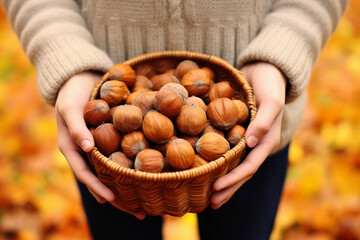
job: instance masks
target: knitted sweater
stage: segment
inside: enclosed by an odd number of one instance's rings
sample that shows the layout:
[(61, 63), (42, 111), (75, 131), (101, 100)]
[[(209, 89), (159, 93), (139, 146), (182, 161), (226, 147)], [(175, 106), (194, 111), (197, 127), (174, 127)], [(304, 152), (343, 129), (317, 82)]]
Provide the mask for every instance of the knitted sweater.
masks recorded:
[(215, 55), (226, 60), (238, 68), (251, 61), (258, 60), (269, 62), (275, 65), (284, 73), (288, 80), (288, 85), (282, 127), (280, 149), (287, 144), (301, 121), (306, 99), (306, 89), (313, 66), (322, 48), (337, 25), (347, 5), (349, 0), (210, 0), (78, 0), (2, 0), (4, 7), (28, 57), (37, 70), (38, 87), (44, 100), (50, 104), (55, 103), (58, 90), (67, 79), (77, 73), (89, 70), (105, 72), (114, 64), (144, 53), (161, 50), (190, 50)]

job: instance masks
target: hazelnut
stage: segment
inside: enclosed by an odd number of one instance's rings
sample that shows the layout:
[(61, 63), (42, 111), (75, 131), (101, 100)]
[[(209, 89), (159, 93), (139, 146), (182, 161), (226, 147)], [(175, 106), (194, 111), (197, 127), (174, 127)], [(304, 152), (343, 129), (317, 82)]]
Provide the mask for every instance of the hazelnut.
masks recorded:
[(225, 81), (217, 83), (211, 88), (209, 96), (210, 97), (210, 101), (212, 101), (217, 98), (226, 97), (230, 99), (233, 97), (233, 90), (229, 82)]
[(189, 71), (195, 69), (199, 69), (199, 67), (197, 63), (191, 60), (183, 60), (183, 61), (179, 63), (175, 69), (175, 73), (174, 74), (177, 78), (181, 80), (184, 75)]
[(107, 156), (116, 151), (120, 148), (121, 138), (122, 140), (121, 134), (120, 134), (112, 123), (104, 123), (100, 125), (93, 131), (93, 133), (94, 141), (100, 152)]
[(205, 94), (209, 91), (210, 87), (210, 83), (211, 81), (208, 75), (204, 70), (200, 69), (195, 69), (188, 71), (182, 78), (180, 83), (183, 85), (188, 92), (190, 96), (193, 95), (197, 96), (201, 96)]
[(120, 165), (121, 166), (125, 167), (130, 168), (132, 169), (134, 164), (132, 160), (125, 156), (125, 154), (119, 151), (115, 152), (114, 152), (109, 156), (109, 160), (110, 160)]
[(116, 109), (113, 116), (113, 122), (115, 126), (119, 131), (124, 132), (130, 132), (139, 129), (142, 125), (142, 121), (143, 117), (142, 112), (140, 108), (134, 105), (119, 105)]
[(170, 89), (165, 89), (161, 88), (157, 94), (155, 96), (154, 105), (156, 110), (165, 115), (169, 117), (172, 117), (178, 115), (183, 105), (183, 101), (181, 97), (174, 91)]
[(111, 80), (103, 83), (100, 89), (100, 98), (105, 101), (111, 106), (119, 105), (120, 103), (128, 97), (129, 91), (125, 83), (121, 81), (115, 80)]
[(154, 108), (155, 95), (157, 94), (157, 91), (152, 91), (148, 92), (143, 92), (133, 98), (131, 105), (134, 105), (138, 107), (142, 110), (142, 114), (144, 117), (146, 113)]
[(199, 97), (195, 96), (193, 96), (189, 97), (189, 98), (185, 100), (185, 105), (193, 105), (201, 107), (205, 112), (207, 110), (207, 106), (203, 100)]
[(171, 167), (172, 167), (177, 170), (183, 170), (191, 168), (194, 163), (195, 159), (195, 152), (193, 148), (189, 142), (183, 139), (179, 138), (170, 142), (168, 148), (167, 146), (166, 154), (166, 158)]
[(149, 111), (144, 117), (142, 126), (143, 132), (146, 137), (147, 138), (152, 141), (160, 144), (168, 142), (169, 140), (173, 135), (174, 131), (174, 127), (172, 122), (169, 118), (162, 114), (156, 111)]
[(178, 129), (179, 130), (183, 133), (189, 135), (196, 135), (200, 133), (203, 129), (205, 125), (207, 120), (205, 111), (200, 107), (193, 105), (184, 105), (176, 119), (176, 125)]
[(109, 69), (109, 76), (111, 80), (120, 80), (123, 82), (130, 88), (134, 86), (136, 79), (136, 73), (131, 66), (126, 64), (121, 63), (117, 63), (119, 64), (116, 64)]
[(218, 98), (210, 102), (207, 109), (207, 114), (208, 118), (213, 126), (221, 130), (227, 130), (234, 126), (237, 122), (239, 118), (239, 111), (236, 105), (231, 99), (227, 98)]
[(124, 135), (122, 140), (121, 143), (121, 147), (123, 151), (126, 156), (132, 159), (135, 159), (136, 155), (142, 150), (150, 148), (148, 142), (143, 133), (144, 132), (138, 131), (134, 131), (132, 132)]
[(134, 162), (134, 166), (135, 170), (136, 170), (153, 173), (157, 173), (162, 172), (164, 165), (164, 159), (163, 155), (159, 151), (152, 149), (145, 149), (138, 153), (136, 157)]
[(196, 154), (195, 156), (195, 160), (193, 165), (192, 168), (198, 167), (204, 165), (208, 163), (205, 159), (200, 156), (201, 155)]
[(226, 138), (230, 144), (231, 148), (232, 147), (239, 143), (239, 142), (244, 135), (245, 133), (245, 128), (239, 125), (234, 125), (226, 134)]
[(84, 119), (86, 123), (92, 126), (97, 126), (105, 122), (110, 122), (111, 120), (111, 113), (110, 108), (107, 102), (106, 101), (97, 99), (98, 100), (90, 100), (86, 105), (84, 111)]
[(212, 161), (215, 160), (220, 157), (231, 148), (228, 142), (225, 138), (218, 134), (216, 133), (210, 132), (201, 136), (196, 144), (196, 150), (199, 155), (203, 158), (208, 161)]
[(233, 101), (236, 105), (239, 111), (239, 118), (237, 123), (243, 125), (248, 121), (249, 115), (249, 110), (247, 106), (243, 101), (239, 100), (233, 100)]
[(166, 73), (162, 73), (164, 74), (159, 74), (152, 77), (150, 80), (153, 84), (153, 90), (157, 91), (166, 84), (169, 83), (179, 83), (179, 80), (172, 74)]

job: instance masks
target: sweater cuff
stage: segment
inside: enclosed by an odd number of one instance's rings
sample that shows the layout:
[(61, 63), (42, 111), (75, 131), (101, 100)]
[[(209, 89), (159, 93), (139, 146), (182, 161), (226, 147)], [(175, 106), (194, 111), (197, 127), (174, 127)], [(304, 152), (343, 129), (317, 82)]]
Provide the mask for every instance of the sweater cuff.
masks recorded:
[(38, 87), (41, 95), (46, 102), (51, 105), (55, 105), (57, 94), (61, 86), (73, 75), (86, 71), (97, 71), (106, 73), (113, 64), (112, 60), (108, 57), (106, 53), (99, 49), (94, 45), (83, 39), (81, 39), (71, 36), (66, 36), (62, 37), (59, 37), (42, 45), (42, 46), (32, 60), (37, 70)]
[(269, 25), (264, 28), (241, 54), (238, 59), (238, 63), (237, 67), (240, 68), (247, 63), (254, 61), (261, 61), (268, 62), (278, 67), (284, 74), (288, 80), (286, 96), (286, 103), (291, 102), (301, 95), (305, 91), (311, 75), (312, 68), (316, 59), (316, 53), (309, 46), (308, 42), (287, 26), (281, 25)]

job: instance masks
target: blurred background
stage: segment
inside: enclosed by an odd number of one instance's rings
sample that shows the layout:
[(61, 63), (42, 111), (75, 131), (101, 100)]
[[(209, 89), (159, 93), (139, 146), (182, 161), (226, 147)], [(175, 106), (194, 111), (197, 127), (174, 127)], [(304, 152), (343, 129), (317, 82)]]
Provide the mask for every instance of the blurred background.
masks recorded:
[[(352, 0), (348, 9), (336, 31), (327, 44), (316, 64), (308, 90), (309, 99), (302, 125), (297, 132), (291, 145), (289, 169), (282, 199), (271, 240), (360, 240), (360, 1)], [(37, 89), (35, 71), (26, 58), (21, 47), (8, 22), (6, 15), (0, 5), (0, 239), (29, 239), (68, 240), (91, 239), (73, 176), (66, 161), (57, 148), (57, 132), (53, 108), (45, 104), (41, 98)], [(187, 214), (181, 218), (165, 217), (164, 236), (166, 240), (186, 239), (191, 240), (199, 239), (196, 228), (197, 220), (195, 214)]]

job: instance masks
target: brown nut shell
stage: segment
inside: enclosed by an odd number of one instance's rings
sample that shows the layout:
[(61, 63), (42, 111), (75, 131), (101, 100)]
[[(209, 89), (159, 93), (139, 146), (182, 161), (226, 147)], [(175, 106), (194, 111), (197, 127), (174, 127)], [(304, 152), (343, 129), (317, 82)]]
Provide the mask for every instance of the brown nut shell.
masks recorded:
[(90, 100), (86, 105), (84, 111), (84, 119), (86, 123), (92, 126), (97, 126), (105, 122), (110, 122), (111, 120), (111, 113), (110, 108), (107, 102), (103, 100), (97, 99), (93, 99), (95, 100)]
[(233, 90), (229, 82), (227, 81), (222, 81), (224, 82), (219, 82), (214, 85), (210, 90), (210, 95), (209, 93), (210, 101), (212, 101), (217, 98), (227, 97), (227, 98), (231, 99), (233, 96)]
[(100, 89), (100, 98), (105, 101), (111, 106), (119, 105), (120, 103), (128, 97), (129, 91), (129, 90), (125, 83), (121, 81), (115, 80), (111, 80), (103, 83)]
[(225, 137), (225, 135), (224, 131), (221, 130), (216, 128), (215, 127), (211, 125), (210, 121), (207, 121), (207, 122), (202, 132), (201, 131), (201, 135), (204, 135), (205, 133), (212, 132), (216, 133), (224, 137)]
[(228, 142), (225, 138), (218, 134), (217, 133), (209, 132), (200, 137), (196, 145), (196, 149), (197, 153), (207, 161), (211, 161), (215, 160), (220, 157), (230, 149), (230, 146)]
[(173, 69), (177, 66), (178, 62), (177, 60), (168, 58), (160, 58), (162, 59), (157, 59), (150, 62), (152, 63), (150, 63), (153, 69), (159, 74), (160, 74), (167, 72), (169, 70)]
[(205, 94), (209, 91), (210, 87), (210, 81), (211, 81), (208, 75), (204, 70), (200, 69), (195, 69), (188, 71), (182, 78), (180, 82), (186, 89), (191, 97), (193, 95), (197, 96), (201, 96)]
[(177, 77), (176, 77), (172, 74), (166, 73), (162, 73), (164, 74), (159, 74), (152, 77), (150, 80), (153, 84), (153, 90), (157, 91), (165, 85), (165, 84), (170, 83), (179, 83), (179, 81)]
[(133, 68), (129, 65), (121, 63), (117, 63), (119, 64), (116, 64), (109, 69), (109, 76), (111, 80), (120, 80), (126, 84), (129, 88), (133, 87), (136, 81), (136, 73)]
[(134, 105), (140, 108), (142, 111), (143, 116), (145, 116), (146, 113), (154, 108), (155, 95), (157, 94), (157, 91), (152, 91), (148, 92), (143, 92), (133, 98), (131, 105)]
[(211, 81), (215, 81), (216, 76), (213, 70), (209, 67), (202, 67), (201, 69), (205, 71), (208, 75), (211, 80)]
[(181, 97), (173, 90), (169, 89), (165, 89), (161, 88), (155, 96), (154, 105), (156, 110), (161, 113), (169, 117), (173, 117), (177, 115), (178, 115), (183, 105), (183, 101)]
[(233, 101), (236, 105), (239, 111), (239, 118), (237, 123), (243, 125), (248, 121), (249, 117), (249, 110), (245, 102), (244, 102), (240, 100), (233, 100)]
[(191, 168), (194, 163), (195, 159), (195, 152), (193, 148), (189, 142), (183, 139), (179, 138), (170, 142), (168, 148), (167, 146), (166, 154), (166, 158), (171, 167), (172, 167), (177, 170), (183, 170)]
[(201, 107), (205, 112), (207, 110), (207, 106), (203, 100), (199, 97), (195, 96), (193, 96), (189, 97), (189, 98), (185, 100), (185, 105), (193, 105)]
[(207, 161), (199, 155), (197, 153), (195, 156), (195, 160), (193, 165), (192, 168), (198, 167), (204, 165), (208, 163), (208, 161)]
[(189, 71), (195, 69), (199, 69), (199, 67), (197, 63), (191, 60), (183, 60), (183, 61), (179, 63), (175, 69), (175, 72), (174, 74), (180, 81), (184, 75)]
[(245, 133), (245, 128), (240, 125), (234, 125), (226, 134), (226, 138), (230, 144), (231, 148), (232, 147), (239, 143), (239, 142), (244, 135)]
[(149, 145), (148, 141), (145, 137), (142, 131), (134, 131), (132, 132), (124, 135), (122, 140), (121, 142), (121, 146), (122, 150), (126, 156), (132, 159), (135, 159), (136, 155), (142, 150), (150, 148)]
[(188, 99), (189, 96), (187, 91), (184, 86), (183, 86), (179, 83), (168, 83), (164, 85), (161, 89), (169, 89), (173, 90), (181, 97), (183, 101), (187, 101), (185, 100)]
[(162, 171), (164, 167), (164, 158), (161, 152), (158, 151), (153, 149), (145, 149), (138, 153), (136, 157), (134, 162), (134, 166), (135, 170), (136, 170), (153, 173), (157, 173), (162, 172)]
[(181, 138), (187, 141), (191, 144), (194, 149), (195, 149), (196, 144), (199, 138), (200, 137), (196, 135), (190, 136), (191, 135), (180, 134), (180, 138)]
[[(126, 100), (126, 104), (130, 104), (128, 105), (132, 104), (133, 99), (137, 96), (141, 94), (141, 93), (145, 91), (133, 91), (135, 92), (133, 92), (128, 96)], [(146, 91), (148, 90), (144, 90)]]
[[(134, 85), (134, 88), (143, 88), (147, 89), (152, 90), (153, 86), (153, 84), (148, 77), (147, 77), (143, 75), (137, 75), (136, 77), (136, 81)], [(133, 90), (134, 92), (134, 89)]]
[(164, 143), (168, 142), (169, 140), (173, 135), (174, 131), (174, 127), (172, 122), (169, 118), (162, 114), (156, 111), (149, 111), (145, 116), (143, 120), (142, 129), (144, 134), (146, 138), (153, 142), (161, 144)]
[(112, 123), (106, 123), (99, 125), (93, 132), (94, 142), (95, 140), (95, 145), (99, 150), (102, 153), (106, 156), (108, 156), (112, 153), (117, 151), (120, 147), (121, 139), (122, 139), (121, 134), (120, 134)]
[(130, 132), (138, 129), (141, 128), (142, 124), (143, 115), (142, 114), (142, 110), (138, 107), (134, 105), (118, 105), (116, 109), (113, 116), (113, 121), (114, 125), (119, 131), (124, 132)]
[(205, 125), (207, 120), (206, 116), (206, 112), (201, 108), (197, 106), (193, 105), (184, 105), (176, 119), (176, 123), (177, 129), (181, 131), (182, 133), (193, 136), (199, 134), (203, 129)]
[(120, 165), (121, 166), (126, 167), (132, 169), (134, 164), (132, 160), (128, 158), (125, 154), (119, 151), (112, 153), (109, 157), (110, 160)]
[(151, 146), (151, 148), (159, 151), (165, 156), (167, 147), (168, 147), (170, 142), (178, 138), (179, 137), (173, 136), (172, 136), (168, 142), (161, 144), (152, 143)]
[(221, 130), (227, 130), (234, 126), (237, 122), (239, 118), (239, 111), (236, 105), (231, 99), (227, 98), (218, 98), (210, 102), (207, 109), (207, 114), (208, 118), (213, 126)]
[(134, 69), (136, 73), (136, 75), (143, 75), (149, 78), (150, 78), (157, 74), (156, 72), (153, 68), (149, 63), (140, 63), (135, 66)]

